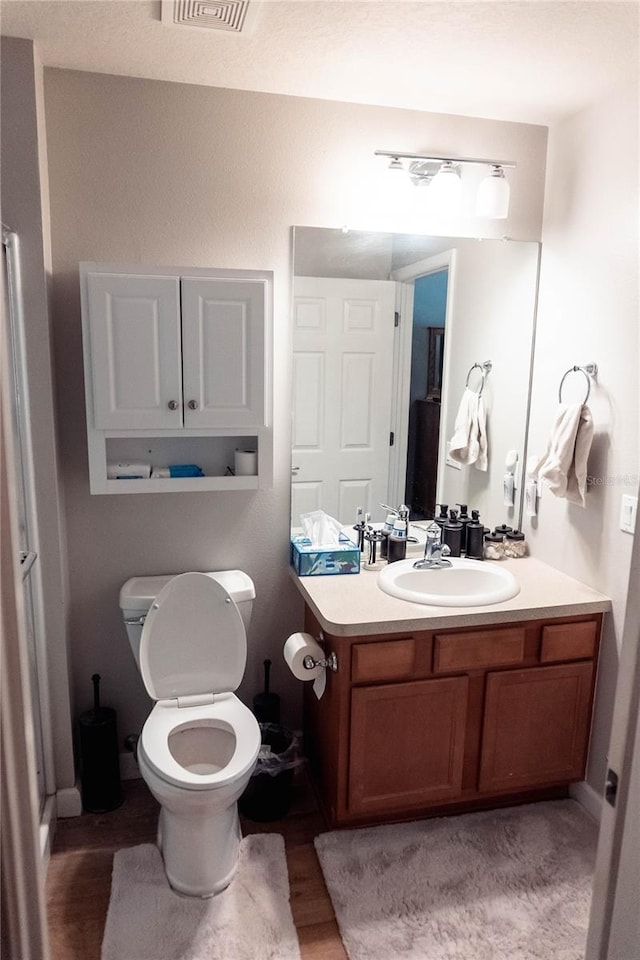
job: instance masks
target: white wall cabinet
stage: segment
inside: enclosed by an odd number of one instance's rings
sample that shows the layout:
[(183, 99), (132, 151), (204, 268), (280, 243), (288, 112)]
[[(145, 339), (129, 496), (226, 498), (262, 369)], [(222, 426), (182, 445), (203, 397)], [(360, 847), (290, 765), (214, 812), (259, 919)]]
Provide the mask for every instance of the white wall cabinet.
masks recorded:
[[(266, 272), (144, 267), (86, 262), (80, 264), (91, 493), (136, 493), (172, 490), (250, 489), (272, 485), (272, 434), (270, 422), (272, 274)], [(143, 462), (155, 468), (194, 462), (204, 470), (206, 477), (132, 480), (108, 479), (107, 464), (125, 461)], [(258, 474), (254, 477), (233, 477), (235, 448), (258, 451)]]

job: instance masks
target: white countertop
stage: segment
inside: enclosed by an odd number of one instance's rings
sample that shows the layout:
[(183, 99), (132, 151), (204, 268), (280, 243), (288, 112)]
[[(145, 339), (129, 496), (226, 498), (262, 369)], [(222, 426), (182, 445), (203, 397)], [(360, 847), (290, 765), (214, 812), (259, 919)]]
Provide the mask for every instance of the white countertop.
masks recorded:
[(299, 577), (291, 570), (293, 578), (305, 601), (313, 611), (323, 629), (335, 636), (354, 636), (473, 626), (492, 623), (570, 616), (608, 611), (612, 608), (610, 599), (582, 583), (531, 557), (517, 559), (483, 562), (503, 564), (520, 582), (520, 593), (512, 599), (496, 604), (473, 607), (447, 607), (418, 604), (394, 598), (383, 592), (377, 585), (378, 572), (364, 570), (354, 575)]

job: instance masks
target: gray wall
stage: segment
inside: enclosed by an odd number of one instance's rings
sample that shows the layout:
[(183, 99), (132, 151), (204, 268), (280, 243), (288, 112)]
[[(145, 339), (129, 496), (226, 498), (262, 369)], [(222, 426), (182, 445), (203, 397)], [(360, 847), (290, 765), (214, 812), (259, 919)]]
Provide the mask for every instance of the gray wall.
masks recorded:
[(34, 57), (33, 44), (29, 40), (1, 38), (1, 198), (3, 223), (19, 235), (24, 302), (26, 354), (31, 406), (31, 426), (35, 463), (35, 486), (38, 503), (39, 546), (45, 608), (45, 625), (51, 698), (50, 709), (43, 702), (45, 735), (50, 725), (53, 731), (56, 783), (58, 789), (71, 787), (75, 781), (69, 731), (70, 724), (67, 615), (65, 569), (64, 523), (59, 490), (54, 412), (46, 268), (48, 229), (48, 205), (46, 177), (46, 158), (41, 156), (43, 137), (39, 107), (41, 103), (41, 68)]
[[(62, 467), (64, 472), (70, 571), (72, 661), (77, 708), (88, 705), (92, 672), (104, 675), (104, 699), (118, 709), (121, 734), (140, 729), (150, 706), (129, 652), (118, 608), (118, 589), (130, 575), (241, 567), (255, 579), (257, 595), (249, 638), (249, 661), (241, 695), (248, 701), (259, 687), (264, 656), (274, 660), (273, 688), (285, 695), (285, 719), (299, 723), (300, 687), (285, 670), (280, 651), (287, 635), (301, 626), (302, 606), (288, 572), (290, 453), (290, 229), (293, 224), (370, 229), (394, 229), (376, 208), (379, 165), (373, 150), (396, 142), (403, 150), (450, 149), (458, 155), (510, 157), (516, 160), (511, 219), (488, 228), (521, 239), (540, 239), (547, 130), (541, 127), (49, 69), (45, 81), (51, 193), (55, 343)], [(77, 262), (90, 259), (193, 266), (275, 270), (274, 379), (275, 484), (265, 492), (89, 496)], [(478, 228), (474, 217), (462, 215), (450, 224), (450, 234), (470, 236)]]

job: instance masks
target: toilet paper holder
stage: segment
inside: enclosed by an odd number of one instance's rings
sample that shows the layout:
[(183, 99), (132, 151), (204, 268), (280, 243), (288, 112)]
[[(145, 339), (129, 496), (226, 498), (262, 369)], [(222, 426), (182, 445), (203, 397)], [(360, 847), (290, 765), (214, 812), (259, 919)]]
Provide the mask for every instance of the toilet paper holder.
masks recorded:
[(337, 672), (338, 668), (338, 662), (335, 652), (331, 652), (327, 657), (320, 659), (316, 659), (310, 655), (304, 656), (303, 663), (304, 668), (310, 670), (319, 666), (330, 668), (333, 672)]
[[(338, 662), (336, 653), (332, 651), (329, 655), (321, 659), (317, 659), (310, 655), (305, 656), (302, 662), (305, 669), (312, 670), (319, 666), (331, 669), (334, 673), (338, 671)], [(316, 638), (319, 644), (324, 645), (325, 639), (321, 630)]]

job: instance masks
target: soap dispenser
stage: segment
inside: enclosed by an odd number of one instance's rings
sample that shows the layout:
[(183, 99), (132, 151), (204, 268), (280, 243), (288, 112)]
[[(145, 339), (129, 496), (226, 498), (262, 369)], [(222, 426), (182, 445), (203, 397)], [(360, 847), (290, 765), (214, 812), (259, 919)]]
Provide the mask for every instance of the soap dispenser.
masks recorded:
[(450, 550), (450, 555), (454, 557), (461, 557), (463, 524), (458, 519), (457, 511), (451, 510), (449, 514), (449, 518), (442, 528), (442, 542), (448, 546)]
[(441, 532), (448, 519), (448, 504), (436, 504), (440, 511), (438, 515), (434, 517), (434, 522), (440, 526)]
[(466, 546), (466, 555), (468, 559), (484, 560), (484, 526), (479, 520), (479, 511), (473, 509), (471, 513), (471, 518), (466, 528), (466, 535), (467, 539)]
[(467, 545), (467, 527), (471, 520), (468, 514), (467, 508), (467, 504), (461, 503), (455, 504), (460, 508), (459, 517), (458, 516), (459, 522), (463, 524), (462, 535), (462, 542), (461, 549), (463, 553), (466, 551)]

